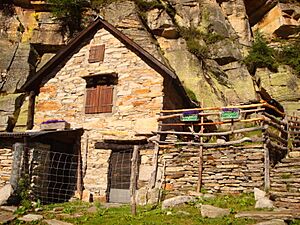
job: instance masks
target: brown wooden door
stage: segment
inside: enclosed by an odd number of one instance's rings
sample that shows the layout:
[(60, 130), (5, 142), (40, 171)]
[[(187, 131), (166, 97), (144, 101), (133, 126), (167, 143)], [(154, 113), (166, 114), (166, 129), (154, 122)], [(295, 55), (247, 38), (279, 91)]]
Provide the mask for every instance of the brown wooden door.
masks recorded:
[(130, 195), (129, 191), (130, 185), (131, 167), (132, 149), (128, 150), (118, 151), (112, 151), (110, 159), (109, 183), (110, 190), (109, 191), (109, 201), (111, 202), (115, 202), (126, 203), (130, 202)]

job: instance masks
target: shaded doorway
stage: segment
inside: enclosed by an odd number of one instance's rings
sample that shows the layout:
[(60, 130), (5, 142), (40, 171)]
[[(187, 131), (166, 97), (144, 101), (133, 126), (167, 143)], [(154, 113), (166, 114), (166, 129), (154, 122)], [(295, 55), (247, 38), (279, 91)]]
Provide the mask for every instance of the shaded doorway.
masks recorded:
[(131, 161), (133, 150), (133, 148), (130, 148), (130, 149), (118, 151), (112, 151), (110, 159), (109, 170), (109, 202), (122, 203), (129, 203), (130, 201), (130, 187), (131, 165)]

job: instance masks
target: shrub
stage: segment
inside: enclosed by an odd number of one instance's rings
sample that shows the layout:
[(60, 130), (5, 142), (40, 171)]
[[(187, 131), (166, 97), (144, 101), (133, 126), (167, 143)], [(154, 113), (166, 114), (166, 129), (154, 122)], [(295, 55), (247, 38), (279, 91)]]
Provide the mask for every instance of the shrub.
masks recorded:
[(278, 61), (283, 64), (289, 65), (290, 66), (294, 69), (298, 76), (300, 75), (300, 42), (299, 40), (295, 42), (282, 48), (282, 51), (278, 53)]
[(259, 33), (258, 32), (255, 36), (255, 40), (250, 51), (248, 56), (246, 57), (244, 61), (248, 69), (251, 74), (255, 74), (256, 68), (261, 68), (266, 67), (270, 70), (274, 72), (276, 72), (278, 68), (278, 64), (275, 59), (274, 55), (275, 53), (273, 49), (268, 46), (266, 41), (264, 37)]
[(51, 4), (51, 8), (52, 12), (56, 18), (60, 21), (63, 29), (62, 31), (65, 32), (69, 32), (71, 36), (75, 33), (81, 30), (82, 30), (82, 23), (83, 15), (82, 15), (88, 3), (86, 0), (47, 0), (47, 2)]
[(134, 0), (137, 5), (141, 11), (148, 11), (155, 8), (162, 9), (164, 9), (164, 7), (159, 1), (155, 0), (150, 1), (140, 0)]

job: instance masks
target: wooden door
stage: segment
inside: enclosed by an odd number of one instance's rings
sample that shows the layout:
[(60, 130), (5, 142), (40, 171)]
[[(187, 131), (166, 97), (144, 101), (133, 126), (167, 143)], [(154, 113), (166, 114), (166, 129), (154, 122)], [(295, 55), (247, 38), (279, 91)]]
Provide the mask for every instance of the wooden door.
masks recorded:
[(130, 202), (130, 193), (129, 191), (130, 185), (131, 167), (132, 149), (127, 150), (117, 151), (112, 151), (110, 159), (109, 182), (109, 202), (128, 203)]

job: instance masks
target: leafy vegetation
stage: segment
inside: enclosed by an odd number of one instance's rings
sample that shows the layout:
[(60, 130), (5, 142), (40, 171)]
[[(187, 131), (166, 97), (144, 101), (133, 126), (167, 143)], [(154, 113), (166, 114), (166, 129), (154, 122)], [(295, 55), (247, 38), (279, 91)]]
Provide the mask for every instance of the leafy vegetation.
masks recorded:
[(278, 60), (281, 64), (285, 64), (291, 66), (299, 76), (300, 74), (300, 40), (283, 47), (282, 50), (278, 52)]
[[(277, 72), (278, 66), (281, 65), (288, 65), (293, 68), (297, 75), (300, 76), (300, 42), (299, 37), (296, 41), (287, 44), (277, 49), (268, 46), (266, 39), (258, 32), (255, 36), (255, 40), (250, 51), (248, 56), (246, 57), (244, 61), (250, 73), (254, 74), (257, 68), (261, 68), (265, 67), (269, 69), (274, 72)], [(292, 82), (289, 86), (293, 86), (296, 82)]]
[(272, 71), (276, 72), (278, 68), (278, 63), (276, 62), (275, 53), (273, 49), (268, 46), (266, 41), (264, 37), (259, 33), (256, 33), (254, 42), (248, 56), (246, 57), (244, 61), (248, 69), (251, 74), (255, 74), (256, 69), (266, 67)]
[(146, 12), (144, 11), (148, 11), (155, 8), (160, 9), (164, 9), (164, 7), (162, 3), (156, 0), (149, 1), (141, 0), (134, 0), (137, 5), (141, 11)]
[(52, 12), (56, 18), (60, 21), (63, 29), (62, 31), (65, 33), (67, 32), (71, 35), (73, 35), (77, 32), (81, 30), (82, 28), (83, 13), (87, 4), (88, 4), (86, 0), (47, 0), (47, 2), (51, 4), (51, 8)]

